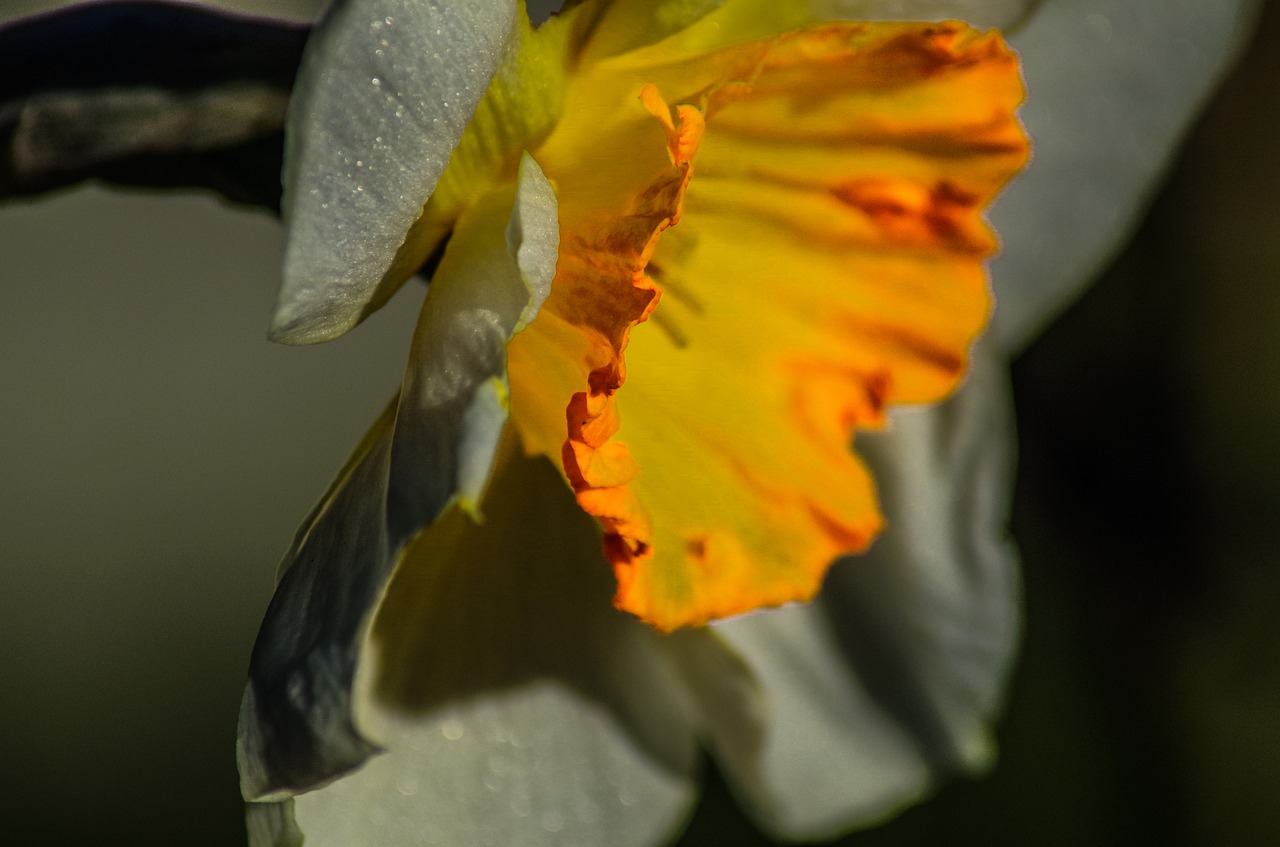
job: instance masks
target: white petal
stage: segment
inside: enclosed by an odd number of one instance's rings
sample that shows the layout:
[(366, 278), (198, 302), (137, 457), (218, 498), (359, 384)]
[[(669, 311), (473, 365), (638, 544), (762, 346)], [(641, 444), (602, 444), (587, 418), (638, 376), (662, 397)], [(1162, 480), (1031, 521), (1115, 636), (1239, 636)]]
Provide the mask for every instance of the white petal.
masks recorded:
[(451, 243), (436, 273), (415, 332), (396, 425), (387, 513), (393, 534), (403, 539), (440, 512), (460, 492), (467, 509), (473, 506), (489, 470), (505, 418), (506, 344), (534, 316), (550, 290), (559, 244), (556, 197), (552, 188), (531, 156), (523, 155), (514, 207), (510, 195), (497, 191), (480, 201), (460, 218)]
[[(984, 766), (993, 752), (987, 727), (998, 706), (1018, 634), (1018, 582), (1006, 525), (1011, 483), (1012, 430), (1003, 361), (979, 350), (969, 382), (957, 396), (939, 408), (896, 412), (889, 433), (859, 437), (858, 445), (880, 481), (888, 528), (869, 553), (837, 564), (814, 604), (760, 612), (716, 625), (716, 631), (739, 652), (764, 689), (763, 722), (722, 709), (707, 722), (713, 750), (748, 807), (766, 829), (787, 838), (816, 838), (875, 820), (926, 793), (940, 773)], [(731, 675), (694, 674), (694, 683), (721, 687)], [(721, 694), (718, 701), (731, 705), (736, 697)]]
[(1251, 28), (1256, 4), (1249, 0), (1046, 0), (1026, 25), (1010, 38), (1023, 60), (1029, 98), (1021, 113), (1034, 144), (1032, 164), (994, 206), (991, 218), (1005, 246), (992, 268), (997, 301), (993, 332), (1006, 351), (1015, 352), (1080, 292), (1117, 248), (1126, 241), (1188, 127)]
[(397, 724), (387, 739), (388, 752), (374, 758), (358, 771), (322, 789), (295, 798), (298, 827), (306, 834), (306, 847), (395, 847), (424, 844), (490, 844), (555, 847), (646, 846), (666, 843), (689, 810), (694, 794), (692, 755), (684, 772), (667, 769), (634, 743), (613, 715), (567, 685), (547, 679), (437, 710), (429, 718)]
[(390, 407), (370, 432), (296, 538), (282, 565), (282, 575), (262, 624), (250, 659), (249, 678), (240, 709), (237, 750), (242, 792), (246, 799), (280, 799), (357, 765), (375, 749), (355, 731), (351, 716), (350, 690), (361, 632), (390, 572), (394, 552), (386, 533), (385, 505), (393, 417)]
[(519, 332), (532, 321), (549, 293), (559, 253), (558, 208), (554, 190), (535, 161), (526, 153), (521, 158), (516, 201), (506, 232), (506, 247), (509, 254), (514, 257), (526, 285), (528, 300), (514, 327), (513, 332)]
[(387, 751), (326, 787), (295, 797), (296, 818), (309, 847), (396, 847), (409, 844), (642, 847), (664, 843), (681, 823), (692, 803), (698, 751), (686, 692), (662, 653), (663, 637), (610, 607), (613, 579), (599, 552), (599, 534), (548, 461), (518, 457), (511, 446), (485, 500), (486, 524), (480, 527), (454, 512), (413, 544), (390, 585), (361, 659), (356, 716), (362, 733)]
[(516, 19), (516, 4), (510, 0), (469, 0), (465, 2), (430, 2), (415, 0), (348, 0), (336, 3), (309, 39), (289, 112), (284, 207), (287, 241), (283, 284), (272, 329), (272, 338), (296, 344), (332, 339), (355, 325), (364, 315), (409, 228), (431, 194), (507, 47)]
[(283, 565), (284, 571), (251, 657), (250, 682), (242, 706), (238, 750), (244, 795), (251, 799), (282, 799), (356, 766), (375, 750), (353, 725), (350, 691), (368, 621), (405, 543), (459, 497), (472, 510), (490, 470), (505, 418), (506, 343), (546, 296), (553, 275), (558, 239), (554, 193), (535, 163), (526, 156), (513, 209), (511, 196), (490, 196), (464, 215), (436, 274), (420, 318), (399, 404), (383, 415), (300, 532)]

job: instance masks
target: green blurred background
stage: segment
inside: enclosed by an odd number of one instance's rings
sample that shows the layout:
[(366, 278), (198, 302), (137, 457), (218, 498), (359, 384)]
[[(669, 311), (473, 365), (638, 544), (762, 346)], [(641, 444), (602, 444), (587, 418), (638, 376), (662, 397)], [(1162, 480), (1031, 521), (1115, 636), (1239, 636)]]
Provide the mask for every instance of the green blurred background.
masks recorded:
[[(280, 348), (264, 341), (280, 261), (281, 235), (276, 220), (204, 197), (115, 192), (89, 187), (0, 208), (0, 574), (0, 843), (26, 845), (232, 845), (244, 842), (233, 757), (234, 724), (249, 650), (271, 588), (274, 565), (300, 519), (398, 382), (417, 305), (405, 295), (348, 338), (319, 348)], [(1271, 46), (1280, 35), (1280, 10), (1271, 5), (1253, 48), (1199, 123), (1140, 232), (1095, 287), (1015, 363), (1022, 460), (1013, 522), (1026, 565), (1026, 639), (1000, 732), (1002, 760), (985, 779), (956, 782), (892, 823), (840, 842), (855, 845), (1280, 845), (1280, 405), (1280, 65)], [(759, 844), (714, 778), (687, 838), (688, 844)], [(316, 2), (244, 0), (223, 5), (307, 18)], [(0, 20), (60, 4), (6, 0)]]

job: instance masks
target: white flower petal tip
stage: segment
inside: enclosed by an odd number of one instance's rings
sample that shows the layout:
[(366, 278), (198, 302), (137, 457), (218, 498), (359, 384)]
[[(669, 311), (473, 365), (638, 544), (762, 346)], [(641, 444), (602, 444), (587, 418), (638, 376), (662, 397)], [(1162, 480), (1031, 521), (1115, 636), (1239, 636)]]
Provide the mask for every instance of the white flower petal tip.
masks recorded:
[(474, 0), (464, 3), (420, 2), (413, 0), (351, 0), (336, 3), (317, 27), (308, 44), (290, 108), (283, 208), (287, 234), (283, 283), (269, 337), (285, 343), (310, 343), (336, 338), (360, 321), (385, 293), (378, 289), (407, 233), (436, 184), (510, 42), (517, 20), (517, 6), (509, 0)]
[(1012, 425), (1003, 359), (980, 344), (966, 386), (949, 402), (937, 408), (898, 411), (886, 433), (860, 437), (858, 445), (880, 481), (885, 512), (894, 518), (867, 554), (835, 565), (815, 603), (759, 612), (715, 625), (715, 631), (738, 653), (763, 690), (764, 703), (729, 719), (722, 716), (740, 697), (724, 689), (727, 674), (688, 674), (691, 684), (724, 705), (709, 726), (711, 750), (762, 828), (784, 839), (817, 839), (878, 822), (924, 796), (946, 775), (989, 768), (995, 753), (989, 726), (999, 711), (1020, 628), (1016, 555), (1006, 530), (1012, 480)]
[(534, 319), (548, 295), (555, 272), (559, 249), (559, 237), (556, 196), (553, 188), (534, 159), (527, 152), (522, 155), (518, 177), (516, 200), (506, 233), (507, 250), (516, 260), (529, 294), (528, 302), (515, 325), (514, 332), (520, 332)]
[(492, 377), (475, 390), (474, 397), (464, 413), (462, 424), (463, 441), (459, 449), (457, 487), (458, 504), (474, 521), (481, 522), (480, 504), (509, 414), (509, 387), (504, 379)]

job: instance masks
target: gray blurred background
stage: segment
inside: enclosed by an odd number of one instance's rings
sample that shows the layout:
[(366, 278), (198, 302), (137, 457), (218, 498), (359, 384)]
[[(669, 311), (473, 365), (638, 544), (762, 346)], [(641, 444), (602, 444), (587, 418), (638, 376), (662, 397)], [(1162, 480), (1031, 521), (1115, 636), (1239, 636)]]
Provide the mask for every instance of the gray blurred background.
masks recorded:
[[(285, 349), (264, 340), (280, 263), (281, 233), (275, 219), (200, 196), (114, 191), (90, 186), (0, 207), (0, 445), (0, 843), (23, 845), (230, 845), (244, 843), (233, 753), (235, 721), (249, 650), (272, 587), (274, 568), (296, 525), (399, 382), (419, 294), (407, 293), (347, 338), (321, 347)], [(1002, 760), (985, 779), (956, 783), (886, 827), (849, 838), (846, 844), (1246, 845), (1280, 843), (1280, 394), (1280, 63), (1260, 46), (1280, 37), (1280, 10), (1269, 6), (1257, 44), (1204, 116), (1137, 238), (1093, 290), (1019, 360), (1014, 368), (1023, 452), (1014, 524), (1026, 558), (1027, 639), (1001, 732)], [(760, 844), (714, 778), (687, 839), (690, 844)], [(316, 2), (227, 1), (225, 6), (306, 18)], [(0, 20), (61, 4), (34, 0), (0, 0)]]

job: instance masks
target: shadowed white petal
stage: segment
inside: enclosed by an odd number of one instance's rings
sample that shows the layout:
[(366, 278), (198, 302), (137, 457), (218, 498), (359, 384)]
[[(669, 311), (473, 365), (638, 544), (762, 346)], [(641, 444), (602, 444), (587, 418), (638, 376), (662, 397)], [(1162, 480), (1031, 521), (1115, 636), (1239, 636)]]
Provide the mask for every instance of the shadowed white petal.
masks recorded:
[(473, 508), (490, 470), (506, 417), (506, 343), (548, 294), (558, 241), (554, 193), (536, 163), (524, 157), (513, 207), (511, 193), (489, 196), (463, 216), (425, 300), (399, 402), (385, 412), (306, 523), (285, 558), (281, 580), (261, 628), (250, 664), (250, 681), (242, 704), (238, 754), (244, 795), (250, 799), (281, 799), (359, 765), (375, 749), (357, 730), (352, 720), (351, 687), (368, 621), (405, 543), (457, 499)]
[(435, 275), (416, 328), (395, 429), (387, 518), (394, 534), (403, 539), (440, 512), (457, 492), (466, 508), (472, 508), (488, 473), (506, 415), (506, 342), (530, 320), (548, 294), (554, 273), (559, 241), (555, 194), (537, 164), (526, 153), (521, 160), (519, 184), (513, 207), (509, 192), (496, 191), (481, 200), (458, 221), (453, 240)]
[[(837, 563), (814, 604), (759, 612), (715, 625), (716, 632), (739, 653), (764, 690), (762, 706), (725, 713), (739, 695), (703, 693), (723, 704), (707, 721), (710, 746), (747, 806), (765, 829), (788, 838), (817, 838), (877, 819), (920, 797), (943, 772), (983, 767), (993, 752), (987, 728), (997, 709), (1018, 633), (1018, 583), (1006, 525), (1011, 483), (1012, 431), (1003, 360), (979, 349), (968, 384), (955, 398), (937, 409), (896, 411), (889, 432), (859, 437), (858, 446), (877, 476), (889, 525), (868, 554)], [(695, 686), (724, 688), (731, 674), (689, 674)]]
[(469, 0), (463, 3), (420, 0), (347, 0), (335, 4), (310, 38), (290, 105), (283, 210), (287, 233), (284, 279), (272, 328), (272, 339), (292, 343), (332, 340), (362, 319), (406, 234), (430, 196), (507, 47), (517, 16), (513, 0)]
[(356, 719), (362, 733), (385, 751), (352, 773), (295, 799), (296, 819), (309, 847), (387, 847), (404, 844), (643, 847), (666, 842), (687, 814), (696, 790), (692, 776), (699, 758), (688, 695), (665, 656), (663, 637), (611, 607), (612, 578), (599, 553), (599, 534), (549, 461), (523, 458), (512, 444), (501, 459), (485, 500), (486, 523), (477, 525), (455, 510), (413, 542), (398, 567), (364, 647), (357, 684)]
[(279, 802), (249, 803), (246, 810), (247, 847), (302, 847), (304, 838), (294, 819), (293, 800), (289, 799)]
[(1009, 40), (1021, 54), (1029, 97), (1020, 114), (1035, 144), (1031, 165), (997, 202), (990, 216), (1005, 245), (992, 270), (998, 305), (992, 331), (1006, 351), (1016, 352), (1086, 286), (1095, 274), (1130, 235), (1184, 133), (1249, 32), (1257, 3), (1247, 0), (1046, 0), (1024, 27)]

